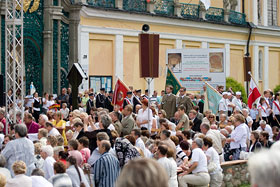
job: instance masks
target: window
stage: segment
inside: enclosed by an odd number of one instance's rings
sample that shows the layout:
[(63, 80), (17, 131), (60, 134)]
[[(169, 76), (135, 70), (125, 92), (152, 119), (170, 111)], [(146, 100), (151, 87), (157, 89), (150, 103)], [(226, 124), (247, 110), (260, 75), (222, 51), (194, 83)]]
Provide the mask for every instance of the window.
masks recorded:
[(267, 5), (268, 9), (268, 25), (271, 26), (277, 26), (277, 0), (270, 0), (266, 1), (269, 3)]
[(262, 25), (262, 11), (261, 4), (261, 0), (259, 0), (257, 1), (258, 5), (258, 25)]
[(90, 88), (93, 88), (94, 92), (99, 92), (100, 88), (105, 88), (105, 92), (106, 91), (108, 92), (112, 90), (112, 76), (90, 76), (89, 78), (90, 84)]
[(259, 59), (258, 66), (259, 76), (259, 80), (263, 80), (263, 52), (261, 51), (259, 51)]

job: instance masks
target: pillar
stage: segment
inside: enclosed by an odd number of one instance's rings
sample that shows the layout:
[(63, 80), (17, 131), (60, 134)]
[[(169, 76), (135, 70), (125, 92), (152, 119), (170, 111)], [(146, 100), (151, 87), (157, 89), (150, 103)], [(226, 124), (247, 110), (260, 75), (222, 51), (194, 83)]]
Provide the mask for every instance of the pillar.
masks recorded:
[(176, 42), (176, 49), (182, 49), (183, 45), (182, 40), (177, 39)]
[(209, 49), (209, 45), (208, 42), (202, 42), (201, 44), (201, 48), (207, 49), (208, 47)]
[[(79, 48), (80, 50), (79, 61), (81, 65), (81, 66), (86, 74), (87, 75), (89, 75), (89, 32), (85, 32), (81, 31), (79, 37)], [(82, 85), (81, 83), (80, 90), (83, 91), (84, 91), (89, 88), (89, 80), (83, 80)]]
[(116, 80), (115, 78), (116, 81), (118, 77), (119, 78), (122, 80), (123, 80), (123, 35), (116, 35), (115, 38), (115, 76)]
[(52, 14), (52, 10), (53, 0), (47, 0), (49, 1), (44, 1), (44, 18), (43, 16), (44, 24), (44, 29), (43, 33), (44, 41), (44, 47), (43, 66), (43, 90), (44, 92), (53, 93), (53, 35), (53, 22), (51, 14)]
[(264, 70), (263, 74), (264, 90), (268, 89), (269, 87), (269, 48), (268, 46), (264, 46), (264, 59), (263, 57), (264, 63)]
[(78, 62), (79, 58), (78, 51), (79, 53), (78, 46), (78, 36), (79, 32), (80, 14), (80, 10), (82, 6), (80, 5), (72, 5), (70, 9), (69, 20), (69, 59), (69, 65), (68, 69), (70, 70), (74, 63)]
[(253, 75), (256, 82), (257, 84), (259, 80), (259, 47), (258, 45), (254, 45), (253, 48), (253, 61), (254, 67), (253, 71), (254, 69)]
[(256, 25), (258, 25), (258, 0), (252, 0), (253, 7), (252, 5), (253, 13), (253, 23)]
[(229, 77), (230, 75), (230, 44), (225, 44), (225, 63), (226, 77)]

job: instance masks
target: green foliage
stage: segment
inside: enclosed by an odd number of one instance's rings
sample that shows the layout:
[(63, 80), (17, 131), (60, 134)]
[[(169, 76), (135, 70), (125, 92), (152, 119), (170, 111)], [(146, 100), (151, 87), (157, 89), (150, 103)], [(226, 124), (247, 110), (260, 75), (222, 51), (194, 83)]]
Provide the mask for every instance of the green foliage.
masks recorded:
[(246, 94), (244, 86), (240, 83), (238, 82), (234, 79), (230, 77), (226, 78), (226, 90), (227, 90), (231, 87), (234, 93), (235, 92), (240, 91), (242, 94), (243, 102), (247, 104), (247, 94)]
[(274, 94), (280, 91), (280, 85), (278, 85), (274, 88), (273, 92), (274, 90)]

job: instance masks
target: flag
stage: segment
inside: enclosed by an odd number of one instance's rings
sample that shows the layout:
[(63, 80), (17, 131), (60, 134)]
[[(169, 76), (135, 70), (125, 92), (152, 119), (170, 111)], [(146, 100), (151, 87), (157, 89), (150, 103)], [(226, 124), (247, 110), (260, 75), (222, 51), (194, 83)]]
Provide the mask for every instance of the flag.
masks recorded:
[(217, 115), (218, 114), (219, 104), (219, 103), (222, 98), (221, 94), (214, 88), (206, 82), (205, 81), (206, 89), (206, 96), (207, 96), (206, 98), (208, 105), (209, 110), (211, 110), (213, 114)]
[(251, 76), (250, 85), (248, 100), (248, 107), (251, 109), (254, 102), (260, 97), (261, 97), (261, 95), (255, 82)]
[(129, 90), (127, 86), (119, 79), (118, 79), (115, 86), (115, 89), (113, 97), (112, 104), (117, 105), (121, 106), (120, 107), (120, 110), (122, 110), (123, 104), (123, 102), (127, 95), (127, 93)]
[(168, 66), (166, 81), (166, 86), (169, 85), (173, 86), (173, 90), (172, 93), (176, 95), (177, 93), (180, 89), (182, 87), (180, 83), (175, 76), (172, 71), (171, 71), (169, 67)]
[(211, 1), (209, 0), (200, 0), (204, 5), (206, 10), (208, 10), (211, 4)]

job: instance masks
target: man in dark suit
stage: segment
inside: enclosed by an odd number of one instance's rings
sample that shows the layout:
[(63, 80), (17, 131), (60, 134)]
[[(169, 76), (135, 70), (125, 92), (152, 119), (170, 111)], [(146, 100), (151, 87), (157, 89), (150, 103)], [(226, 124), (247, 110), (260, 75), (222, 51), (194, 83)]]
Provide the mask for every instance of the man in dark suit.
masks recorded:
[(186, 108), (186, 113), (188, 116), (189, 111), (192, 110), (193, 106), (193, 104), (189, 96), (186, 95), (186, 89), (185, 87), (181, 87), (180, 89), (180, 93), (178, 98), (177, 99), (177, 108), (182, 105)]
[(112, 112), (114, 108), (113, 104), (112, 106), (113, 91), (109, 91), (109, 94), (107, 98), (106, 96), (105, 107), (110, 111), (108, 112)]
[(93, 106), (94, 108), (94, 94), (92, 93), (89, 94), (89, 99), (86, 104), (86, 111), (88, 115), (90, 115), (90, 111)]
[(197, 118), (197, 112), (195, 110), (191, 110), (189, 113), (189, 118), (193, 123), (192, 130), (196, 132), (201, 132), (200, 127), (200, 126), (202, 122), (201, 120)]
[(136, 113), (136, 105), (141, 105), (141, 89), (137, 90), (136, 89), (136, 94), (133, 98), (133, 113)]
[(96, 97), (96, 108), (105, 108), (105, 103), (106, 99), (105, 92), (105, 88), (101, 88), (100, 91), (100, 92)]
[(171, 85), (167, 85), (169, 86), (166, 86), (166, 94), (163, 96), (161, 104), (161, 109), (162, 109), (167, 113), (166, 118), (170, 120), (170, 119), (175, 116), (174, 115), (176, 111), (176, 96), (173, 94), (172, 93), (173, 87)]
[(128, 91), (127, 94), (126, 98), (124, 99), (123, 106), (123, 110), (127, 104), (128, 106), (129, 104), (133, 106), (133, 100), (132, 95), (132, 91)]

